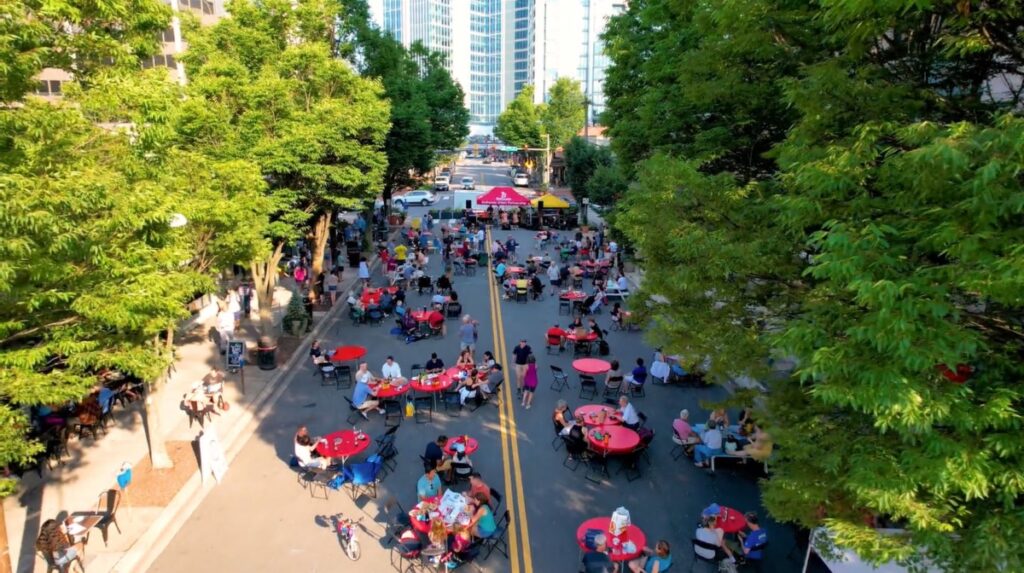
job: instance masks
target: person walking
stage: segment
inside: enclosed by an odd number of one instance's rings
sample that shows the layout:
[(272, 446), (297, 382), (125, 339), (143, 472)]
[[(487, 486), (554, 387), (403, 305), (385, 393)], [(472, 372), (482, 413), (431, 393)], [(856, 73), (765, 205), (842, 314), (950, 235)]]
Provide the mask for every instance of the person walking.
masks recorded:
[(527, 359), (527, 366), (523, 381), (523, 393), (521, 405), (527, 410), (531, 408), (534, 394), (538, 384), (538, 377), (536, 361), (536, 357), (531, 353)]
[(229, 310), (227, 304), (222, 302), (219, 307), (220, 309), (216, 318), (216, 328), (218, 335), (218, 342), (220, 349), (222, 355), (226, 353), (228, 341), (232, 339), (235, 328), (235, 314)]
[(473, 320), (469, 314), (465, 314), (462, 319), (462, 323), (459, 330), (460, 351), (468, 349), (472, 357), (475, 352), (475, 344), (478, 336), (477, 331), (477, 321)]
[(523, 381), (527, 370), (528, 362), (528, 358), (533, 354), (532, 349), (527, 343), (526, 339), (521, 339), (518, 345), (513, 349), (515, 374), (516, 374), (517, 392), (517, 397), (522, 397), (523, 391)]

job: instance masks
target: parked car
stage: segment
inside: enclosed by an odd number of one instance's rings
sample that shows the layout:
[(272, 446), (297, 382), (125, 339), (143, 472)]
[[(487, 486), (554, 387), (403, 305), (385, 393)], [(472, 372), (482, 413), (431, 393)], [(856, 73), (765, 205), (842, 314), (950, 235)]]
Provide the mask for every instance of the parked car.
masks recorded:
[(436, 200), (435, 195), (429, 191), (425, 190), (415, 190), (407, 193), (394, 199), (393, 203), (403, 210), (412, 205), (428, 206), (433, 204)]
[(461, 180), (462, 189), (467, 190), (475, 190), (475, 183), (473, 177), (462, 177)]
[(515, 186), (529, 186), (529, 179), (526, 173), (517, 173), (512, 181)]
[(446, 175), (442, 175), (434, 179), (433, 189), (436, 191), (445, 192), (449, 190), (450, 181), (450, 177)]

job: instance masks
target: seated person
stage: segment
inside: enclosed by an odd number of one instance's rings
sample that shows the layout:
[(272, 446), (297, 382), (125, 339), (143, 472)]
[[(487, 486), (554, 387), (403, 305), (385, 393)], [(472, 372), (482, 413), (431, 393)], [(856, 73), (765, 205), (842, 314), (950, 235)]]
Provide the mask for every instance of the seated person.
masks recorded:
[(512, 299), (515, 295), (516, 287), (516, 279), (511, 277), (507, 277), (502, 283), (503, 291), (503, 298), (506, 300)]
[(749, 437), (749, 442), (733, 454), (740, 456), (748, 456), (758, 461), (764, 461), (769, 458), (773, 450), (773, 442), (770, 436), (760, 428), (756, 427), (754, 434)]
[(384, 414), (384, 409), (380, 407), (380, 403), (376, 396), (376, 389), (370, 386), (373, 376), (368, 369), (367, 362), (361, 362), (355, 375), (356, 384), (353, 390), (352, 403), (360, 412), (364, 419), (368, 419), (367, 413), (372, 409), (377, 409), (380, 414)]
[(417, 279), (417, 288), (419, 293), (421, 294), (425, 291), (429, 291), (432, 286), (432, 281), (430, 277), (422, 273)]
[(437, 353), (432, 353), (430, 359), (426, 363), (424, 369), (426, 373), (438, 373), (444, 371), (444, 364), (442, 360), (438, 358)]
[(532, 294), (532, 299), (537, 300), (543, 293), (544, 286), (540, 278), (535, 273), (530, 280), (530, 290)]
[(506, 266), (503, 261), (499, 261), (494, 269), (494, 273), (497, 278), (501, 280), (505, 279), (506, 270)]
[(622, 311), (620, 302), (615, 302), (612, 308), (610, 313), (613, 323), (619, 325), (621, 328), (622, 322)]
[(588, 310), (588, 314), (595, 314), (606, 301), (606, 295), (603, 289), (599, 285), (592, 297), (592, 299), (589, 305), (584, 305)]
[(596, 322), (593, 318), (588, 318), (588, 326), (589, 332), (595, 334), (598, 340), (602, 340), (604, 335), (604, 331), (598, 326)]
[(379, 301), (379, 307), (384, 314), (389, 314), (393, 311), (394, 307), (394, 299), (392, 295), (385, 289), (381, 294)]
[(613, 359), (610, 363), (610, 370), (606, 373), (605, 386), (608, 389), (617, 389), (621, 391), (624, 378), (620, 369), (620, 365), (619, 361)]
[(503, 380), (503, 376), (502, 367), (495, 363), (491, 368), (486, 377), (482, 379), (478, 377), (471, 376), (466, 378), (464, 385), (459, 388), (460, 402), (463, 406), (468, 398), (481, 398), (480, 392), (491, 393), (493, 388), (497, 387), (498, 382)]
[(426, 321), (432, 332), (439, 332), (442, 337), (446, 336), (446, 321), (444, 315), (437, 309), (431, 311), (427, 316), (427, 320)]
[(461, 477), (468, 478), (473, 471), (473, 464), (465, 450), (465, 445), (461, 443), (457, 443), (453, 446), (454, 454), (451, 461), (452, 470), (454, 474)]
[(520, 278), (515, 281), (515, 287), (517, 292), (528, 292), (530, 287), (529, 282), (527, 279)]
[(450, 481), (451, 473), (451, 461), (445, 454), (443, 449), (449, 439), (444, 435), (439, 435), (437, 439), (433, 442), (428, 443), (423, 456), (427, 465), (432, 464), (431, 467), (442, 474), (446, 481)]
[(668, 571), (672, 564), (672, 559), (668, 542), (664, 540), (659, 540), (654, 549), (647, 547), (643, 547), (641, 556), (637, 559), (633, 560), (628, 563), (628, 567), (631, 573), (664, 573)]
[(732, 555), (732, 551), (724, 541), (724, 532), (718, 525), (718, 517), (713, 515), (704, 518), (701, 526), (696, 530), (694, 538), (716, 548), (713, 549), (695, 545), (694, 550), (696, 554), (705, 559), (720, 561), (727, 559), (734, 562), (735, 560)]
[(564, 350), (565, 346), (565, 336), (569, 333), (560, 328), (557, 323), (550, 328), (546, 331), (547, 344), (551, 346), (557, 345), (560, 351)]
[[(407, 314), (407, 309), (404, 304), (403, 300), (396, 300), (396, 303), (393, 309), (394, 314), (401, 318)], [(400, 326), (402, 321), (399, 321)]]
[(397, 321), (406, 337), (416, 337), (418, 333), (418, 324), (409, 312), (404, 312), (399, 320)]
[(636, 362), (637, 366), (632, 371), (630, 375), (626, 376), (625, 381), (633, 385), (641, 386), (645, 383), (648, 375), (647, 371), (644, 365), (644, 360), (641, 358), (637, 358)]
[(400, 365), (394, 360), (393, 356), (388, 355), (385, 362), (383, 365), (381, 373), (383, 379), (393, 381), (398, 384), (404, 383), (405, 379), (402, 375)]
[(492, 351), (485, 351), (483, 355), (482, 360), (480, 364), (480, 370), (482, 370), (486, 373), (490, 373), (491, 370), (496, 363)]
[(491, 502), (490, 486), (483, 480), (481, 475), (476, 472), (472, 472), (469, 479), (470, 487), (469, 492), (469, 497), (473, 497), (478, 493), (482, 494), (487, 499), (487, 503)]
[(326, 469), (330, 462), (325, 458), (318, 457), (315, 447), (318, 438), (314, 438), (310, 437), (307, 427), (303, 425), (298, 428), (294, 438), (294, 454), (300, 467), (304, 468), (321, 469)]
[(452, 286), (451, 280), (447, 273), (439, 278), (436, 285), (439, 290), (447, 291), (451, 290)]
[(738, 536), (742, 543), (742, 549), (744, 558), (748, 560), (761, 561), (764, 557), (763, 546), (768, 542), (767, 533), (759, 525), (759, 520), (757, 514), (753, 512), (746, 512), (745, 519), (750, 533), (739, 532)]
[(620, 274), (616, 281), (616, 287), (619, 292), (628, 292), (628, 281), (624, 275)]
[(497, 527), (491, 508), (487, 502), (486, 497), (481, 494), (476, 494), (472, 499), (469, 505), (473, 506), (472, 518), (467, 526), (476, 538), (485, 539), (491, 537), (496, 533)]
[(314, 364), (318, 365), (323, 363), (328, 362), (328, 360), (322, 348), (319, 340), (314, 340), (309, 350), (309, 354)]
[(474, 362), (472, 354), (470, 350), (467, 348), (461, 351), (457, 359), (456, 366), (462, 368), (469, 369), (474, 366)]
[(424, 475), (420, 477), (417, 483), (417, 496), (420, 501), (431, 500), (436, 500), (442, 496), (443, 492), (441, 481), (438, 476), (436, 468), (426, 468)]
[(457, 292), (453, 290), (451, 290), (449, 294), (450, 302), (458, 302), (459, 298)]
[(406, 298), (406, 294), (404, 289), (399, 285), (393, 296), (395, 301), (404, 303)]
[(719, 426), (708, 426), (705, 430), (699, 437), (700, 442), (696, 446), (694, 452), (695, 465), (698, 467), (708, 467), (708, 460), (717, 455), (722, 455), (724, 452), (723, 448), (724, 434)]
[(615, 573), (617, 569), (616, 565), (612, 562), (608, 553), (607, 540), (607, 536), (603, 533), (594, 536), (594, 550), (585, 552), (582, 559), (583, 573)]
[(569, 406), (565, 400), (559, 399), (552, 416), (552, 419), (560, 434), (568, 426), (573, 422), (572, 414), (569, 410)]
[(672, 424), (674, 435), (679, 441), (680, 445), (694, 444), (700, 441), (689, 422), (689, 412), (686, 408), (680, 411), (679, 416)]
[(621, 416), (623, 425), (625, 427), (635, 430), (639, 427), (640, 423), (639, 415), (636, 410), (629, 401), (628, 396), (622, 395), (619, 399), (619, 407), (617, 410)]

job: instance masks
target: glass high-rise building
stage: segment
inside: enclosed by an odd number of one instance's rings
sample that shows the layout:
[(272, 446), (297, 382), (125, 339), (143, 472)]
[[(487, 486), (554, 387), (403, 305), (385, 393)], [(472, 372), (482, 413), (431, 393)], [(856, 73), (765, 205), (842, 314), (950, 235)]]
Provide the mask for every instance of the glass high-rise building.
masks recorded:
[[(539, 15), (547, 0), (382, 0), (373, 13), (378, 25), (408, 47), (417, 41), (446, 55), (449, 69), (466, 94), (466, 105), (470, 112), (471, 134), (490, 134), (498, 116), (508, 103), (527, 85), (534, 84), (544, 61), (541, 43), (536, 40), (542, 36), (543, 22)], [(538, 85), (535, 100), (542, 101), (542, 89)]]

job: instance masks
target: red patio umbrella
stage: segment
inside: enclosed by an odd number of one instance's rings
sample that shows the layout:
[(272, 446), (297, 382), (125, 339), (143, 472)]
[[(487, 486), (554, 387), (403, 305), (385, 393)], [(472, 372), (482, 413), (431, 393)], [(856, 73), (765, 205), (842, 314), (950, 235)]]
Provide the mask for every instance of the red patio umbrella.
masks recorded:
[(530, 206), (530, 200), (518, 193), (513, 187), (495, 187), (477, 198), (476, 203), (482, 205), (507, 206)]

